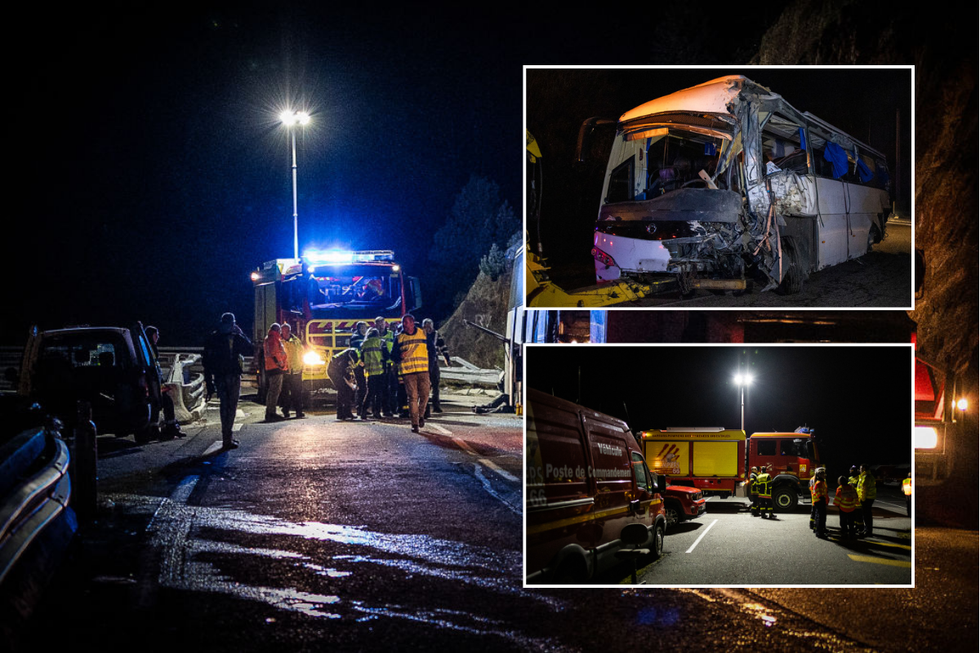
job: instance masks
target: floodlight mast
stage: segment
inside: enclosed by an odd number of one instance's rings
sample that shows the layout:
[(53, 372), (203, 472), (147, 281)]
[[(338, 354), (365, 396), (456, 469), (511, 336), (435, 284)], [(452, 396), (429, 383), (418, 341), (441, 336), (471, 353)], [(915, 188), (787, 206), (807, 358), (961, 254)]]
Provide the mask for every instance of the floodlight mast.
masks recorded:
[(296, 144), (296, 133), (295, 126), (306, 126), (310, 121), (310, 114), (304, 111), (291, 111), (287, 110), (280, 114), (280, 120), (291, 133), (292, 171), (293, 216), (294, 246), (294, 259), (299, 259), (298, 238), (298, 218), (297, 195), (297, 167)]

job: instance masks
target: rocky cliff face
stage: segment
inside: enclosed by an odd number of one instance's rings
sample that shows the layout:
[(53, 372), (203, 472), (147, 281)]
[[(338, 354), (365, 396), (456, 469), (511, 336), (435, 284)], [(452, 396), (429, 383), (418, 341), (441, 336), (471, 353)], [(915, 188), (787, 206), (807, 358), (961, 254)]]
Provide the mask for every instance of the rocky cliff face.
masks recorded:
[(766, 33), (753, 63), (768, 65), (889, 65), (915, 65), (915, 176), (914, 197), (915, 247), (922, 251), (926, 269), (923, 290), (910, 316), (917, 324), (917, 348), (924, 356), (940, 366), (971, 378), (975, 396), (977, 360), (978, 320), (977, 63), (975, 26), (963, 15), (937, 9), (931, 15), (916, 7), (879, 2), (853, 1), (834, 2), (809, 0), (790, 5)]

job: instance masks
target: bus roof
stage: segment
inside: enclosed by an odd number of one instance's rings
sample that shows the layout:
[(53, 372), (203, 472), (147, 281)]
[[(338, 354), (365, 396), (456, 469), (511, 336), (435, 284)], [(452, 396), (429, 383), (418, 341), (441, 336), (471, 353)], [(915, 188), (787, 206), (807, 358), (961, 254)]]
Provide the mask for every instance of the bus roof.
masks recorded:
[(623, 114), (620, 119), (620, 123), (652, 115), (674, 111), (697, 112), (724, 114), (730, 113), (727, 105), (749, 85), (760, 91), (771, 93), (768, 89), (757, 84), (742, 75), (731, 75), (722, 77), (654, 99)]

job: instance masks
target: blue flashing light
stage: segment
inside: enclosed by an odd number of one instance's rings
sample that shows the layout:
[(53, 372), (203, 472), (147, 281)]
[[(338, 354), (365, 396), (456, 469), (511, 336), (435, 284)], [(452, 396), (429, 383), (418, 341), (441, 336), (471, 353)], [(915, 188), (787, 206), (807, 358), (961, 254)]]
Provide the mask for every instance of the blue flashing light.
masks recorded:
[(338, 250), (316, 250), (312, 249), (304, 252), (303, 257), (310, 265), (342, 265), (356, 263), (385, 262), (394, 262), (394, 253), (390, 250), (376, 250), (360, 251)]

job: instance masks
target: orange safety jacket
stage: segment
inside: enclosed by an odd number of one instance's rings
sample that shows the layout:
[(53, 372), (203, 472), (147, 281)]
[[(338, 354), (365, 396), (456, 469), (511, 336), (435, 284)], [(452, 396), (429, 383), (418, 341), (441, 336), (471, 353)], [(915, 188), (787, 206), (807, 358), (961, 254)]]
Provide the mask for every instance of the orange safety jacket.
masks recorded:
[(826, 482), (822, 480), (817, 480), (811, 488), (811, 498), (813, 503), (815, 504), (821, 501), (826, 502), (828, 498), (828, 491)]
[(264, 364), (266, 372), (276, 371), (281, 372), (288, 369), (288, 358), (280, 336), (275, 332), (271, 330), (263, 345), (264, 353)]
[(848, 513), (856, 509), (859, 505), (857, 493), (854, 487), (848, 486), (839, 486), (837, 489), (834, 503), (840, 511)]

